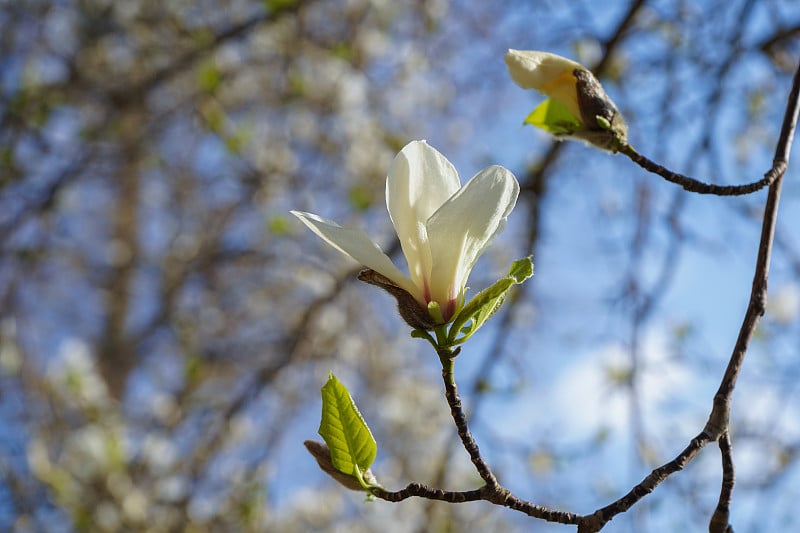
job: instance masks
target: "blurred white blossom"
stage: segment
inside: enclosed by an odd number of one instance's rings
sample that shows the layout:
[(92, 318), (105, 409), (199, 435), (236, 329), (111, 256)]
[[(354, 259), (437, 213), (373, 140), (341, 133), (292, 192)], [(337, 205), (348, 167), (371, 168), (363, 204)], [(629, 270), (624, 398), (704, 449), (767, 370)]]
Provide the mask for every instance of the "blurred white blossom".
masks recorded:
[(794, 283), (787, 283), (777, 289), (768, 301), (768, 316), (778, 324), (785, 325), (792, 323), (797, 319), (800, 308), (800, 287)]

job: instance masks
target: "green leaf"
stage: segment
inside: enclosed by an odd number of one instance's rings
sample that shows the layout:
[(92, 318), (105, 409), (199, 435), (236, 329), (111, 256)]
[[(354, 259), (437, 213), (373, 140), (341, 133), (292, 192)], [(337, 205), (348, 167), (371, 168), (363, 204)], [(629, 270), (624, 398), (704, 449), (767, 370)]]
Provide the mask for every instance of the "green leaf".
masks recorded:
[(365, 211), (372, 205), (372, 196), (370, 190), (365, 186), (361, 184), (357, 184), (352, 186), (348, 192), (348, 198), (352, 206), (359, 211)]
[(279, 236), (285, 236), (289, 235), (290, 231), (290, 224), (288, 218), (282, 215), (275, 215), (268, 219), (266, 224), (268, 231), (274, 235)]
[(223, 135), (225, 129), (226, 117), (223, 111), (216, 105), (210, 104), (201, 106), (200, 111), (205, 121), (208, 130), (219, 135)]
[(278, 12), (285, 9), (291, 8), (297, 4), (297, 0), (262, 0), (265, 7), (271, 12)]
[(226, 148), (229, 152), (236, 155), (240, 155), (252, 136), (252, 129), (246, 126), (240, 126), (231, 134), (224, 135), (224, 140)]
[(353, 46), (350, 42), (340, 42), (333, 45), (330, 50), (333, 55), (343, 60), (348, 62), (352, 62), (355, 54)]
[(431, 335), (426, 331), (422, 329), (414, 329), (411, 333), (411, 338), (418, 338), (423, 339), (429, 342), (435, 349), (438, 348), (438, 345), (432, 335)]
[(516, 284), (520, 284), (529, 278), (533, 276), (533, 263), (530, 256), (528, 256), (513, 263), (509, 272), (509, 276), (514, 278)]
[(197, 77), (198, 84), (201, 90), (213, 94), (220, 85), (222, 77), (222, 73), (216, 64), (212, 62), (208, 62), (198, 70)]
[[(533, 275), (533, 263), (530, 256), (513, 263), (508, 275), (500, 279), (492, 285), (479, 293), (469, 302), (465, 305), (454, 321), (448, 333), (448, 338), (451, 343), (458, 344), (463, 342), (476, 332), (490, 317), (498, 311), (503, 304), (508, 291), (513, 285), (520, 284)], [(462, 337), (456, 338), (460, 332)]]
[(584, 128), (580, 120), (572, 114), (564, 104), (557, 100), (551, 99), (547, 99), (537, 106), (524, 120), (524, 124), (530, 124), (555, 135), (569, 135)]
[(371, 465), (377, 455), (377, 445), (366, 423), (358, 410), (347, 388), (330, 372), (328, 382), (322, 387), (322, 417), (319, 429), (319, 433), (324, 439), (330, 450), (331, 461), (336, 469), (345, 474), (353, 476), (361, 480), (363, 474)]

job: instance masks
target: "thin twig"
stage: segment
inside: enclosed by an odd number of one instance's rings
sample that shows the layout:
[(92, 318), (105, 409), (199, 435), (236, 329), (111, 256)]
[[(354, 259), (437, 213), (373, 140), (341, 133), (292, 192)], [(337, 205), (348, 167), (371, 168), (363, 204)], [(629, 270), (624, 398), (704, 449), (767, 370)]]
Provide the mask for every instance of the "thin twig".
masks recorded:
[(431, 500), (443, 501), (451, 503), (462, 503), (483, 500), (521, 512), (532, 517), (555, 523), (578, 525), (580, 520), (579, 516), (572, 513), (551, 510), (521, 499), (513, 495), (506, 489), (499, 485), (491, 486), (485, 485), (479, 489), (464, 491), (449, 491), (431, 488), (419, 483), (411, 483), (403, 489), (395, 492), (376, 487), (370, 489), (371, 494), (378, 498), (392, 502), (398, 502), (415, 496)]
[(706, 183), (691, 177), (676, 173), (656, 163), (640, 154), (631, 146), (627, 144), (620, 148), (619, 152), (629, 157), (632, 161), (651, 173), (655, 173), (670, 182), (680, 186), (687, 191), (699, 194), (707, 194), (721, 196), (738, 196), (750, 194), (772, 185), (783, 171), (775, 166), (766, 173), (763, 178), (757, 181), (741, 185), (720, 185)]
[(727, 430), (727, 424), (733, 390), (742, 365), (750, 341), (760, 320), (766, 310), (769, 269), (771, 258), (778, 207), (783, 177), (787, 167), (800, 107), (800, 65), (798, 65), (788, 101), (781, 132), (773, 161), (773, 166), (769, 173), (774, 173), (777, 178), (769, 190), (763, 218), (761, 237), (749, 304), (735, 346), (719, 388), (714, 399), (714, 408), (705, 428), (718, 438)]
[(732, 533), (732, 528), (729, 523), (730, 505), (733, 490), (735, 482), (735, 472), (732, 454), (732, 446), (729, 432), (725, 432), (719, 439), (718, 443), (720, 450), (722, 462), (722, 481), (718, 503), (709, 523), (709, 533)]
[(442, 376), (444, 383), (446, 396), (458, 433), (463, 445), (480, 476), (489, 487), (498, 487), (498, 482), (491, 469), (481, 455), (477, 444), (469, 429), (467, 418), (465, 414), (458, 394), (453, 372), (455, 356), (458, 354), (448, 349), (441, 349), (439, 355), (442, 365)]
[(529, 516), (551, 522), (578, 525), (581, 517), (576, 514), (549, 509), (515, 497), (510, 491), (499, 484), (491, 469), (481, 455), (478, 446), (469, 430), (467, 420), (458, 394), (453, 372), (454, 362), (458, 352), (447, 348), (440, 348), (438, 354), (443, 368), (442, 373), (447, 400), (460, 438), (478, 472), (486, 484), (479, 489), (464, 491), (449, 491), (433, 488), (417, 483), (411, 483), (402, 490), (394, 492), (377, 487), (370, 488), (371, 495), (387, 501), (398, 502), (414, 496), (452, 503), (460, 503), (472, 501), (483, 500), (519, 511)]
[(521, 499), (513, 495), (510, 491), (499, 484), (491, 469), (481, 455), (478, 446), (470, 432), (458, 393), (453, 374), (454, 360), (458, 353), (448, 348), (441, 348), (438, 354), (443, 368), (442, 373), (448, 403), (462, 443), (485, 484), (482, 488), (469, 491), (448, 491), (441, 489), (433, 489), (418, 483), (411, 483), (406, 488), (396, 492), (387, 491), (381, 488), (373, 488), (369, 491), (376, 497), (389, 501), (396, 502), (415, 496), (454, 503), (483, 500), (519, 511), (529, 516), (551, 522), (578, 525), (581, 519), (580, 515), (549, 509)]
[(577, 533), (593, 533), (599, 531), (615, 516), (626, 511), (653, 490), (670, 475), (683, 469), (711, 439), (705, 432), (700, 432), (679, 455), (669, 462), (655, 469), (623, 497), (589, 515), (584, 516)]
[(461, 503), (482, 500), (482, 489), (478, 489), (467, 491), (448, 491), (441, 489), (430, 488), (420, 483), (411, 483), (402, 490), (394, 492), (379, 488), (373, 488), (371, 491), (373, 495), (381, 499), (391, 502), (399, 502), (412, 497), (421, 497), (430, 500), (444, 501), (451, 503)]

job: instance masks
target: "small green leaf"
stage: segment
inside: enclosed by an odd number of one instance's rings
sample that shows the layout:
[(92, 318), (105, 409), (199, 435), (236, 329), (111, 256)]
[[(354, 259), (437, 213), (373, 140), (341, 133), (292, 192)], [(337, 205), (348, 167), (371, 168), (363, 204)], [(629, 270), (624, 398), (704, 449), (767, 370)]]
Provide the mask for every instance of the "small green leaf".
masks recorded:
[(208, 62), (199, 69), (197, 75), (197, 80), (201, 90), (213, 94), (220, 85), (222, 74), (217, 65), (213, 62)]
[(297, 2), (297, 0), (262, 0), (265, 7), (271, 12), (276, 12), (293, 7)]
[(537, 106), (525, 119), (524, 124), (530, 124), (555, 135), (569, 135), (584, 128), (580, 120), (572, 114), (564, 104), (557, 100), (551, 99), (547, 99)]
[(290, 229), (290, 224), (288, 218), (282, 215), (275, 215), (267, 220), (266, 224), (268, 231), (274, 235), (281, 236), (285, 236), (289, 235)]
[[(521, 283), (533, 275), (533, 264), (529, 256), (513, 263), (508, 275), (502, 278), (476, 295), (471, 301), (467, 303), (455, 319), (449, 331), (448, 336), (449, 342), (457, 344), (462, 343), (477, 331), (503, 304), (508, 291), (513, 285)], [(460, 332), (462, 337), (456, 338)]]
[(365, 186), (357, 183), (356, 185), (352, 186), (348, 192), (348, 198), (352, 206), (359, 211), (364, 211), (370, 207), (372, 203), (372, 196), (369, 189)]
[(351, 43), (343, 41), (335, 44), (331, 47), (330, 51), (334, 56), (344, 60), (348, 62), (352, 62), (354, 55), (354, 49)]
[(222, 110), (217, 106), (213, 105), (203, 105), (200, 110), (209, 131), (220, 135), (224, 134), (226, 119), (226, 117)]
[(224, 136), (224, 140), (226, 148), (229, 152), (236, 155), (240, 155), (252, 136), (252, 130), (246, 126), (241, 126), (235, 130), (232, 134), (228, 134)]
[(422, 329), (414, 329), (411, 333), (411, 338), (418, 338), (423, 339), (429, 342), (435, 349), (438, 348), (438, 345), (432, 335), (431, 335), (426, 331)]
[(612, 126), (610, 121), (604, 117), (596, 114), (595, 119), (596, 120), (598, 127), (599, 127), (604, 130), (610, 130)]
[(204, 48), (210, 46), (215, 42), (216, 36), (212, 30), (208, 28), (201, 28), (197, 30), (192, 32), (190, 36), (193, 41), (195, 46), (199, 48)]
[(533, 263), (529, 255), (528, 257), (515, 261), (512, 265), (509, 272), (509, 276), (513, 277), (517, 285), (520, 284), (529, 278), (533, 276)]
[(328, 381), (322, 388), (322, 418), (320, 423), (319, 432), (330, 449), (331, 462), (336, 469), (343, 473), (361, 479), (363, 474), (371, 465), (377, 455), (377, 444), (347, 389), (331, 372)]
[[(0, 168), (6, 169), (10, 169), (14, 167), (14, 153), (10, 147), (0, 147)], [(4, 177), (0, 179), (0, 183), (4, 182), (7, 179)]]

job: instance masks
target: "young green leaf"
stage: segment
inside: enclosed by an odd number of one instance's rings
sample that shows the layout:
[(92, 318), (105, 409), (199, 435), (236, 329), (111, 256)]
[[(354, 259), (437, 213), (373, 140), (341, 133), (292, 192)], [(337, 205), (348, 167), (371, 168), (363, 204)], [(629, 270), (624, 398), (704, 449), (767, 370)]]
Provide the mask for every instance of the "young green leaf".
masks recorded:
[(509, 276), (514, 278), (516, 284), (520, 284), (529, 278), (533, 276), (533, 271), (534, 267), (530, 255), (513, 263), (509, 271)]
[[(533, 275), (533, 264), (529, 256), (513, 263), (508, 275), (502, 278), (486, 289), (477, 294), (471, 301), (467, 303), (455, 319), (449, 331), (448, 338), (451, 343), (459, 344), (465, 341), (472, 335), (502, 306), (508, 291), (513, 285), (521, 283)], [(460, 332), (462, 337), (456, 338)]]
[(202, 91), (213, 94), (218, 88), (222, 80), (222, 73), (218, 66), (213, 62), (209, 62), (199, 68), (197, 76), (198, 85)]
[(550, 99), (546, 99), (535, 108), (524, 120), (524, 124), (530, 124), (555, 135), (570, 135), (583, 128), (579, 118), (573, 116), (565, 105), (558, 100)]
[(342, 473), (362, 479), (363, 474), (371, 465), (377, 455), (377, 444), (347, 389), (331, 372), (328, 381), (322, 388), (322, 418), (320, 423), (319, 432), (330, 449), (330, 458), (334, 467)]

